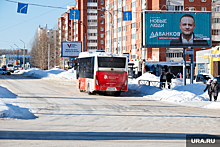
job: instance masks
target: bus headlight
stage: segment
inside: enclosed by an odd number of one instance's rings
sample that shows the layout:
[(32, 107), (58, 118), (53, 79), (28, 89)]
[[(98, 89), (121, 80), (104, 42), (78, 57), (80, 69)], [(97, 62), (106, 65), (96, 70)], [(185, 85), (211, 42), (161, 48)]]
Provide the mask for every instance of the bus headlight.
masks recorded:
[(127, 84), (127, 80), (126, 80), (124, 85), (126, 86)]
[(98, 80), (96, 78), (96, 85), (99, 86)]

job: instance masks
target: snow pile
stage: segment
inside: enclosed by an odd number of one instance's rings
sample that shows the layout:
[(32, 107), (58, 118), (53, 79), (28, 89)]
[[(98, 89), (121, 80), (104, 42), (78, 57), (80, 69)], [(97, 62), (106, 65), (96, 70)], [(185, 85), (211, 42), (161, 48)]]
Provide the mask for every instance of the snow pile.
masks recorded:
[(159, 83), (159, 78), (154, 75), (149, 73), (145, 73), (144, 75), (136, 79), (129, 79), (129, 89), (132, 89), (142, 93), (144, 95), (149, 98), (151, 98), (162, 101), (167, 101), (177, 103), (183, 103), (198, 102), (202, 102), (206, 101), (208, 102), (204, 107), (204, 108), (215, 109), (220, 109), (220, 102), (217, 102), (210, 104), (209, 99), (208, 93), (203, 91), (205, 89), (206, 85), (202, 83), (199, 83), (189, 84), (191, 80), (187, 79), (187, 85), (182, 87), (183, 83), (183, 79), (172, 79), (172, 90), (165, 88), (166, 89), (161, 89), (158, 87), (150, 86), (142, 84), (138, 85), (138, 80), (143, 80), (158, 81)]
[(15, 105), (17, 104), (9, 104), (4, 102), (5, 99), (13, 99), (17, 98), (17, 95), (16, 95), (8, 90), (7, 88), (0, 86), (0, 92), (1, 90), (0, 97), (0, 118), (5, 118), (5, 117), (9, 118), (26, 119), (32, 119), (36, 118), (33, 113), (30, 112), (29, 109), (17, 106)]
[(76, 71), (73, 69), (71, 69), (67, 71), (62, 69), (54, 68), (50, 70), (44, 70), (44, 71), (37, 69), (31, 69), (23, 71), (23, 74), (26, 75), (27, 75), (38, 78), (43, 78), (50, 77), (59, 78), (72, 79), (76, 79)]

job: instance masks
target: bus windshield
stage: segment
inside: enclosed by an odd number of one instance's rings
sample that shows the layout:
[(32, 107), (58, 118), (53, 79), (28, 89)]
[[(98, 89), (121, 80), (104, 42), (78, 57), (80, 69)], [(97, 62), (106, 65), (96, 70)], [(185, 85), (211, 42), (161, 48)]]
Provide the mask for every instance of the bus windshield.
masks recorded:
[(98, 67), (113, 68), (125, 68), (126, 62), (126, 58), (120, 57), (98, 57)]

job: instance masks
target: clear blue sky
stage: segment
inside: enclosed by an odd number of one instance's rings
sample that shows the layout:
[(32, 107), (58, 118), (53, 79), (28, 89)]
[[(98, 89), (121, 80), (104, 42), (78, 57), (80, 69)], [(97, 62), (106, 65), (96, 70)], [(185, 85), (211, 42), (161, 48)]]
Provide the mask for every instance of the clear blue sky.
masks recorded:
[[(47, 28), (52, 28), (57, 25), (58, 25), (58, 19), (63, 13), (67, 11), (67, 9), (49, 8), (30, 5), (28, 5), (28, 9), (27, 14), (25, 14), (17, 13), (17, 9), (18, 3), (10, 2), (4, 0), (0, 0), (0, 49), (9, 49), (12, 47), (11, 46), (16, 49), (17, 48), (14, 44), (18, 45), (20, 49), (21, 47), (23, 49), (24, 45), (20, 40), (20, 39), (24, 41), (25, 42), (25, 47), (29, 52), (30, 50), (30, 44), (36, 32), (39, 25), (44, 26), (47, 24)], [(22, 3), (26, 3), (44, 5), (48, 6), (61, 7), (66, 8), (68, 4), (69, 5), (75, 5), (75, 0), (34, 0), (36, 1), (30, 0), (10, 0)]]

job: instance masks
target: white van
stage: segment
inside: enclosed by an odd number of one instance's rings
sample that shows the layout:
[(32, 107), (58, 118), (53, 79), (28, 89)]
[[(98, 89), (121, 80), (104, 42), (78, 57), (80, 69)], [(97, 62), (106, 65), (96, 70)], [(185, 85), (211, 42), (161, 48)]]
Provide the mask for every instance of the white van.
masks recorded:
[(7, 63), (7, 70), (13, 73), (14, 73), (14, 65), (9, 63), (8, 65)]

